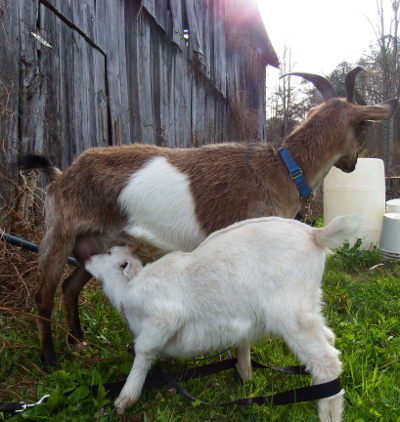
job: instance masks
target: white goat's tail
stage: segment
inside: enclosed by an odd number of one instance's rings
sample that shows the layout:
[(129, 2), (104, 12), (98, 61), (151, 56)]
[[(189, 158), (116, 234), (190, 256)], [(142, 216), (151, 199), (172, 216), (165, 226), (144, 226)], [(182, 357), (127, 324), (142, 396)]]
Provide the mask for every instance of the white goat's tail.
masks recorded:
[(318, 246), (322, 248), (330, 248), (342, 245), (345, 240), (352, 240), (361, 226), (362, 220), (362, 215), (360, 213), (336, 217), (325, 227), (321, 229), (317, 229), (315, 233), (315, 241)]

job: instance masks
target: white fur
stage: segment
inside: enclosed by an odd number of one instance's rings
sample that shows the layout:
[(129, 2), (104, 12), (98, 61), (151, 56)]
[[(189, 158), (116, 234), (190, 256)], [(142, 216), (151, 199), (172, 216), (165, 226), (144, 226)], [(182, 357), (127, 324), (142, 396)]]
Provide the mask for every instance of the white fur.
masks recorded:
[(186, 175), (170, 164), (165, 157), (158, 156), (152, 159), (141, 169), (133, 174), (119, 196), (118, 200), (122, 209), (128, 214), (128, 226), (125, 230), (135, 238), (158, 249), (164, 253), (176, 250), (191, 251), (206, 238), (197, 221), (193, 197), (190, 191), (190, 183)]
[[(151, 364), (158, 354), (176, 357), (188, 357), (231, 346), (238, 346), (238, 363), (244, 379), (251, 378), (249, 344), (271, 332), (282, 336), (291, 350), (311, 371), (313, 383), (318, 384), (338, 378), (341, 368), (338, 351), (333, 347), (334, 335), (325, 324), (321, 311), (321, 283), (327, 249), (354, 235), (360, 224), (360, 216), (353, 215), (334, 219), (325, 229), (315, 229), (297, 221), (274, 217), (246, 220), (210, 235), (193, 253), (174, 252), (143, 268), (137, 257), (130, 252), (129, 247), (114, 247), (105, 255), (96, 255), (86, 262), (86, 269), (102, 282), (104, 291), (116, 308), (123, 311), (131, 330), (136, 337), (136, 357), (131, 371), (124, 387), (115, 403), (120, 413), (135, 403), (140, 396), (144, 381)], [(341, 420), (343, 392), (319, 402), (319, 416), (322, 422), (337, 422)]]

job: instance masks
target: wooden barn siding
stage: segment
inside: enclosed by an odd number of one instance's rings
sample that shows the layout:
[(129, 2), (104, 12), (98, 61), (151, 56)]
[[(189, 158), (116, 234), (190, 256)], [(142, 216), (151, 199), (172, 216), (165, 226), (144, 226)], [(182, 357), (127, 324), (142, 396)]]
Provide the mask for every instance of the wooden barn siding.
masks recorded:
[[(228, 28), (229, 0), (172, 0), (166, 1), (140, 0), (4, 0), (0, 48), (0, 69), (3, 86), (1, 98), (0, 131), (2, 145), (0, 165), (3, 178), (0, 188), (2, 214), (12, 204), (11, 193), (17, 181), (16, 170), (11, 168), (18, 152), (42, 152), (63, 169), (68, 166), (75, 157), (88, 147), (140, 142), (175, 147), (187, 147), (230, 141), (265, 140), (265, 65), (246, 41), (245, 33), (240, 32), (243, 46), (235, 50), (235, 45), (229, 45)], [(237, 116), (229, 109), (239, 104), (249, 109), (256, 119), (256, 133), (237, 128)], [(48, 48), (35, 40), (30, 32), (37, 32), (39, 26), (41, 35), (53, 46)], [(189, 29), (189, 40), (183, 38), (183, 29)], [(9, 98), (5, 109), (5, 96), (8, 92)]]

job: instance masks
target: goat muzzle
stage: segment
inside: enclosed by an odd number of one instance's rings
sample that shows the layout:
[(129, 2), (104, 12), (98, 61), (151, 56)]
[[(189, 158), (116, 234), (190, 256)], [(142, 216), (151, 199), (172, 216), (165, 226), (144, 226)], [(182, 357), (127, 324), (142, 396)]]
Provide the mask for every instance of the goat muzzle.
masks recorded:
[(340, 163), (336, 163), (334, 166), (339, 169), (345, 173), (350, 173), (354, 171), (356, 167), (357, 161), (357, 157), (356, 160), (352, 162)]

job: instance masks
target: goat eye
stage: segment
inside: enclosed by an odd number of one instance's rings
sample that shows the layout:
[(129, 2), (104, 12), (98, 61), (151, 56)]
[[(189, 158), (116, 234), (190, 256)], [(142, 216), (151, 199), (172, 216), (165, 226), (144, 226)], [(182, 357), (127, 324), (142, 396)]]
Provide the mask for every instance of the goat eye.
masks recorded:
[(356, 137), (358, 138), (361, 134), (365, 126), (366, 122), (364, 121), (363, 121), (359, 123), (356, 128)]

